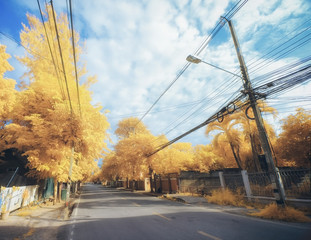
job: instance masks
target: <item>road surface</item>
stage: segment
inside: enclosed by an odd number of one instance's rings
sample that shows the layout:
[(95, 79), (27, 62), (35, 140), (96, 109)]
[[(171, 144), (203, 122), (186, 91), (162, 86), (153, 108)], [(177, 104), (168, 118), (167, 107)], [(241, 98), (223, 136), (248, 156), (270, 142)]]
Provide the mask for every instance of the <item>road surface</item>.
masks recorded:
[(165, 200), (137, 193), (133, 193), (104, 187), (100, 185), (88, 184), (83, 187), (83, 191), (69, 223), (63, 230), (63, 234), (67, 234), (65, 239), (80, 240), (95, 240), (93, 239), (121, 240), (125, 239), (132, 240), (172, 240), (176, 239), (181, 240), (199, 239), (210, 240), (230, 239), (249, 240), (261, 240), (278, 239), (287, 240), (311, 239), (311, 233), (310, 224), (285, 223), (275, 221), (271, 221), (234, 214), (227, 213), (215, 208), (206, 206), (202, 207)]

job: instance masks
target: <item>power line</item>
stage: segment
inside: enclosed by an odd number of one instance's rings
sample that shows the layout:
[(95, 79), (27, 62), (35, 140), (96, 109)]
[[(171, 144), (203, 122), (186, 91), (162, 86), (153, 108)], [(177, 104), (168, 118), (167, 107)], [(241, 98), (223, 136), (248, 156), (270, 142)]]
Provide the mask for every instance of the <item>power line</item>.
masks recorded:
[(17, 40), (13, 37), (8, 34), (1, 31), (0, 30), (0, 34), (7, 38), (8, 39), (14, 42), (18, 45), (22, 47), (28, 52), (34, 56), (36, 56), (40, 58), (42, 58), (49, 61), (51, 60), (47, 58), (34, 51), (29, 48), (28, 48), (21, 43), (21, 42)]
[(51, 0), (51, 4), (53, 16), (55, 28), (57, 40), (58, 42), (59, 51), (61, 59), (62, 66), (64, 75), (65, 82), (66, 84), (66, 88), (68, 96), (69, 103), (71, 112), (71, 114), (73, 114), (73, 110), (70, 95), (69, 90), (68, 83), (66, 75), (65, 67), (62, 53), (62, 49), (61, 48), (59, 36), (57, 27), (55, 14), (53, 5), (53, 1)]
[(37, 2), (41, 18), (42, 23), (44, 28), (45, 34), (47, 41), (50, 53), (54, 67), (55, 71), (59, 86), (60, 86), (61, 96), (62, 94), (63, 99), (65, 99), (65, 95), (63, 87), (60, 80), (59, 74), (57, 70), (56, 64), (54, 59), (51, 47), (49, 38), (47, 32), (44, 20), (42, 13), (42, 12), (39, 0), (37, 0)]
[(74, 67), (75, 71), (76, 87), (78, 100), (80, 116), (82, 115), (81, 110), (80, 96), (79, 91), (79, 84), (78, 79), (77, 66), (76, 61), (75, 46), (74, 29), (73, 23), (72, 4), (71, 0), (69, 0), (70, 12), (71, 27), (72, 41), (73, 54), (74, 60)]
[[(142, 121), (145, 117), (151, 110), (174, 84), (183, 74), (187, 69), (190, 65), (190, 63), (186, 63), (183, 67), (179, 72), (176, 77), (160, 95), (156, 100), (141, 118), (137, 124)], [(220, 30), (223, 27), (222, 20), (219, 20), (216, 25), (211, 32), (202, 43), (199, 47), (194, 53), (194, 55), (199, 55), (208, 44)], [(236, 4), (235, 4), (225, 16), (227, 16), (231, 13), (230, 17), (233, 17), (247, 1), (248, 0), (244, 0), (240, 5), (241, 0)]]
[[(286, 48), (280, 49), (282, 50), (272, 55), (270, 54), (272, 53), (279, 49), (284, 45), (288, 43), (289, 43), (300, 35), (304, 34), (304, 33), (310, 29), (310, 27), (308, 27), (300, 31), (288, 40), (287, 40), (275, 48), (271, 50), (271, 46), (269, 49), (268, 48), (269, 52), (265, 54), (259, 59), (255, 61), (251, 60), (251, 64), (248, 66), (250, 66), (256, 63), (261, 60), (262, 57), (270, 55), (268, 59), (262, 61), (260, 62), (265, 64), (263, 65), (259, 66), (260, 68), (267, 67), (270, 63), (271, 61), (276, 60), (273, 56), (278, 55), (277, 59), (280, 59), (279, 58), (289, 54), (302, 46), (308, 43), (310, 40), (308, 39), (301, 43), (301, 41), (304, 39), (300, 39), (295, 42), (289, 46), (287, 47), (291, 47), (290, 49)], [(173, 130), (182, 124), (187, 122), (191, 119), (192, 119), (194, 115), (197, 116), (196, 112), (197, 112), (203, 108), (199, 107), (195, 113), (194, 112), (183, 121), (179, 123), (173, 128), (169, 131), (169, 132)], [(298, 29), (303, 26), (311, 20), (311, 19), (309, 19), (294, 30), (286, 35), (287, 36), (294, 32)], [(268, 75), (268, 78), (266, 79), (271, 81), (271, 75)], [(259, 77), (252, 80), (255, 81), (259, 81)], [(188, 111), (187, 109), (186, 113), (182, 114), (181, 117), (185, 116), (185, 115)], [(224, 93), (225, 89), (224, 88), (221, 92), (222, 95)], [(257, 70), (256, 68), (255, 71), (249, 71), (252, 73), (256, 72)], [(264, 63), (268, 61), (266, 60), (272, 59), (274, 60), (270, 60), (268, 63)], [(180, 118), (179, 116), (175, 122), (179, 120)], [(237, 92), (232, 95), (238, 94), (239, 90)], [(284, 72), (284, 68), (283, 70), (278, 70)], [(168, 125), (171, 127), (172, 123)], [(259, 65), (254, 66), (258, 68), (258, 66)], [(253, 70), (253, 67), (249, 69)], [(309, 35), (305, 36), (304, 37), (304, 38), (308, 36)], [(297, 42), (299, 43), (301, 44), (297, 44)], [(262, 76), (260, 76), (261, 80)], [(229, 83), (227, 86), (229, 87)], [(204, 108), (207, 109), (208, 107)], [(203, 113), (198, 113), (201, 114)]]
[[(296, 69), (289, 73), (285, 76), (281, 76), (281, 77), (262, 86), (254, 88), (254, 92), (256, 99), (264, 99), (268, 96), (287, 90), (295, 86), (303, 83), (311, 79), (311, 64), (304, 66), (304, 62), (301, 63), (303, 66), (298, 69)], [(242, 93), (237, 97), (233, 100), (228, 100), (230, 103), (225, 106), (219, 111), (202, 123), (193, 128), (170, 141), (166, 143), (161, 145), (153, 152), (148, 155), (148, 157), (158, 152), (191, 133), (216, 120), (222, 122), (223, 117), (236, 111), (244, 107), (245, 106), (249, 105), (249, 101), (246, 97), (246, 94)], [(311, 56), (310, 59), (305, 61), (311, 61)], [(259, 89), (262, 92), (258, 92)], [(231, 106), (233, 108), (230, 110)]]
[[(204, 40), (199, 48), (195, 51), (194, 55), (199, 55), (201, 52), (208, 44), (212, 39), (220, 30), (223, 26), (222, 22), (220, 21), (219, 21), (211, 32), (209, 36)], [(196, 107), (198, 108), (194, 111), (184, 119), (178, 123), (175, 127), (172, 128), (167, 132), (165, 134), (169, 133), (182, 124), (190, 120), (192, 116), (196, 114), (196, 116), (200, 109), (201, 111), (204, 102), (208, 100), (211, 102), (221, 93), (218, 93), (211, 99), (207, 98), (210, 96), (207, 96), (198, 103), (197, 105), (201, 104), (202, 106)], [(230, 14), (230, 18), (234, 16), (242, 6), (244, 6), (247, 1), (243, 1), (243, 2), (239, 7), (239, 5), (241, 1), (239, 1), (228, 13), (224, 15), (228, 17)], [(177, 119), (168, 125), (165, 129), (166, 129), (177, 121), (178, 121), (186, 115), (190, 110), (186, 110), (185, 112), (180, 115)], [(230, 88), (230, 83), (229, 85), (227, 84), (223, 84), (216, 89), (219, 89), (225, 85), (225, 88)], [(238, 10), (234, 10), (237, 6), (238, 6)], [(231, 84), (233, 84), (232, 79), (231, 77)], [(217, 92), (217, 90), (212, 91)]]

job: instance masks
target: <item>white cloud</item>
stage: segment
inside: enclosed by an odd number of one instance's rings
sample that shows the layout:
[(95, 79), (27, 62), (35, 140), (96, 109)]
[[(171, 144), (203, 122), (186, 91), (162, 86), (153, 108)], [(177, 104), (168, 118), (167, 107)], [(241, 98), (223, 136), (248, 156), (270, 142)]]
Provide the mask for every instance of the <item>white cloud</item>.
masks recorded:
[[(93, 86), (94, 102), (99, 102), (112, 112), (108, 115), (112, 128), (110, 132), (114, 131), (118, 120), (116, 116), (146, 111), (167, 87), (184, 65), (186, 56), (195, 50), (215, 25), (221, 15), (237, 2), (227, 0), (217, 1), (187, 0), (179, 1), (152, 0), (148, 1), (134, 0), (130, 1), (122, 0), (116, 1), (73, 1), (75, 25), (86, 44), (86, 52), (83, 57), (87, 64), (89, 75), (98, 75), (98, 82)], [(169, 140), (173, 138), (207, 119), (235, 92), (242, 86), (240, 79), (232, 81), (230, 75), (202, 64), (196, 65), (192, 64), (185, 73), (163, 97), (153, 109), (151, 114), (147, 115), (144, 121), (154, 134), (160, 134), (162, 130), (168, 131), (176, 124), (168, 125), (178, 119), (186, 122), (175, 129), (168, 135)], [(270, 41), (279, 41), (279, 37), (293, 29), (304, 20), (299, 17), (306, 16), (307, 2), (302, 0), (269, 0), (250, 1), (237, 13), (233, 19), (245, 58), (247, 63), (254, 57), (262, 56), (263, 49), (270, 45)], [(236, 56), (235, 50), (226, 24), (218, 35), (218, 39), (213, 40), (213, 45), (202, 52), (201, 57), (207, 61), (230, 71), (235, 72), (239, 65)], [(196, 144), (208, 142), (203, 129), (188, 136), (181, 141), (190, 141)], [(199, 105), (190, 105), (186, 107), (174, 107), (170, 111), (158, 112), (165, 107), (179, 105), (202, 99), (208, 95), (211, 96)], [(31, 1), (22, 1), (27, 10), (38, 14), (37, 6)], [(66, 12), (65, 1), (55, 1), (55, 10)], [(187, 121), (179, 116), (186, 112), (192, 113), (200, 107), (200, 111)], [(277, 62), (274, 67), (289, 61), (288, 59)]]

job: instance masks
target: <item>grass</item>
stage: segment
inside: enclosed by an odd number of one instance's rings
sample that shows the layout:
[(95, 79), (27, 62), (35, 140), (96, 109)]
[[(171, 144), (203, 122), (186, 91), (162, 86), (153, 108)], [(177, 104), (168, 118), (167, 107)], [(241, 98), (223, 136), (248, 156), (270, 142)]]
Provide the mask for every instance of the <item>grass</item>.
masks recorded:
[(249, 215), (269, 219), (278, 220), (290, 222), (310, 222), (311, 220), (310, 218), (306, 216), (303, 212), (288, 206), (282, 207), (278, 206), (274, 203), (267, 205), (267, 206), (256, 213), (252, 213)]

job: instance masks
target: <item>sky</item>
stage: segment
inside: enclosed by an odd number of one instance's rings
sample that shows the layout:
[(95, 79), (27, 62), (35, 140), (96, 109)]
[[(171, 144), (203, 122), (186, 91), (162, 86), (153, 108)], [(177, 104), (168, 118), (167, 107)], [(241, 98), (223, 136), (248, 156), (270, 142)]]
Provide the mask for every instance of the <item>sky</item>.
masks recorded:
[[(105, 110), (109, 110), (107, 116), (111, 126), (109, 133), (116, 144), (117, 139), (114, 134), (118, 121), (131, 116), (141, 118), (175, 79), (187, 62), (186, 57), (195, 52), (209, 35), (221, 17), (229, 11), (238, 1), (222, 0), (130, 0), (72, 0), (75, 31), (79, 33), (85, 48), (82, 58), (87, 63), (88, 75), (97, 75), (98, 81), (91, 89), (93, 93), (93, 103), (100, 103)], [(250, 0), (231, 18), (235, 28), (250, 76), (254, 86), (261, 83), (255, 79), (266, 73), (310, 55), (311, 43), (311, 33), (310, 0)], [(242, 87), (242, 79), (234, 78), (229, 74), (204, 64), (191, 64), (172, 86), (164, 94), (142, 121), (154, 135), (165, 134), (169, 140), (174, 138), (203, 122), (217, 111), (220, 106), (232, 98)], [(239, 66), (228, 25), (224, 24), (222, 28), (200, 53), (199, 57), (205, 61), (240, 75)], [(0, 31), (18, 40), (23, 23), (27, 25), (26, 13), (40, 17), (36, 0), (0, 0)], [(310, 95), (311, 86), (309, 82), (269, 100), (268, 103), (278, 110), (280, 115), (275, 119), (264, 113), (264, 118), (280, 132), (280, 120), (290, 114), (294, 114), (297, 107), (304, 107), (307, 111), (311, 109)], [(5, 75), (18, 81), (26, 69), (14, 57), (24, 55), (25, 50), (14, 42), (0, 34), (0, 43), (7, 46), (7, 52), (13, 56), (9, 61), (16, 70)], [(182, 139), (183, 142), (190, 142), (194, 145), (210, 143), (211, 137), (206, 137), (203, 128)], [(53, 0), (56, 13), (67, 12), (65, 0)], [(42, 7), (45, 1), (40, 0)]]

